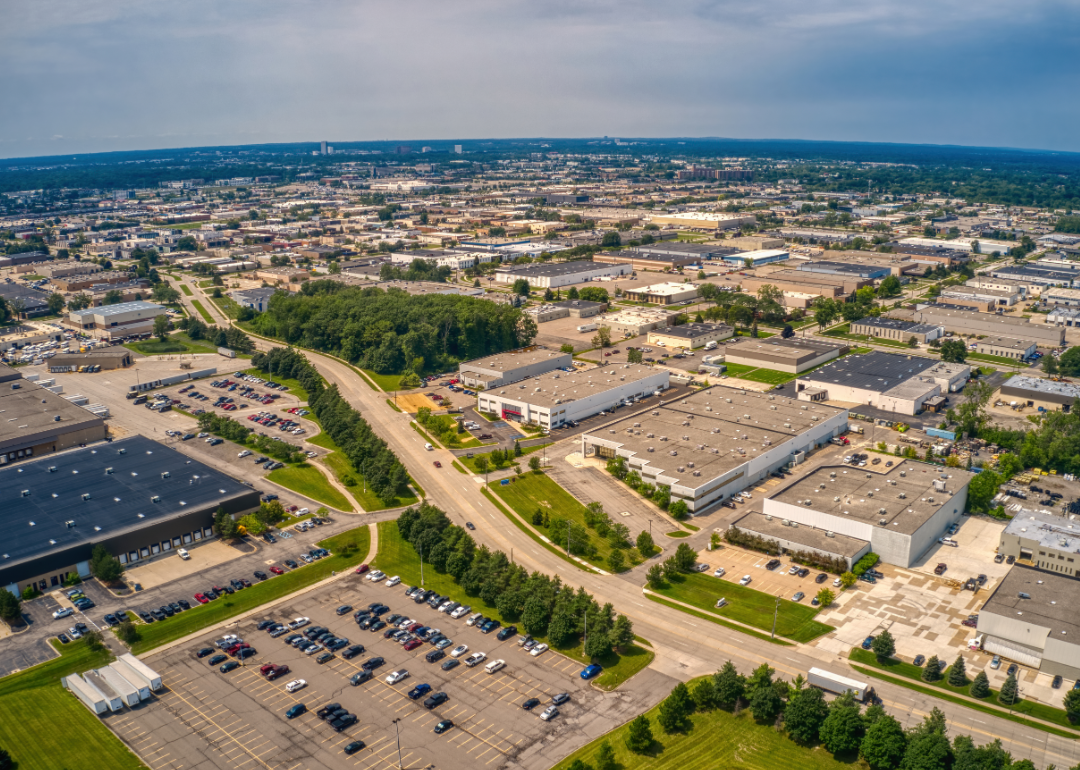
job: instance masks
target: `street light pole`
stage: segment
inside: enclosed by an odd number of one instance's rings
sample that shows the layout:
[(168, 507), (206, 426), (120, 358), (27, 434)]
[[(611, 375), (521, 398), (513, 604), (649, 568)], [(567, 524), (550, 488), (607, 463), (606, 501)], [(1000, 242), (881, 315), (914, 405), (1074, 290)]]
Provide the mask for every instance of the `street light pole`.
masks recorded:
[(421, 578), (421, 587), (423, 587), (424, 583), (423, 563), (422, 544), (421, 542), (419, 549), (420, 560)]
[(771, 639), (775, 639), (775, 631), (777, 619), (778, 611), (780, 604), (780, 597), (776, 597), (774, 612), (774, 616), (771, 635)]
[(399, 725), (400, 719), (396, 717), (393, 721), (395, 728), (398, 759), (398, 770), (402, 770), (403, 765), (401, 755), (400, 740)]

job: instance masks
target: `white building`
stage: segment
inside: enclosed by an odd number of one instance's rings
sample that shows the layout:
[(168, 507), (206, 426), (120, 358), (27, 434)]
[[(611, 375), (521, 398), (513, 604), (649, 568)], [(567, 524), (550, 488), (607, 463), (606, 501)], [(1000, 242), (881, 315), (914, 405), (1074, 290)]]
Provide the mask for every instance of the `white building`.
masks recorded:
[(513, 383), (560, 369), (573, 368), (573, 359), (571, 354), (554, 351), (541, 347), (531, 347), (497, 354), (479, 359), (463, 362), (459, 366), (459, 381), (468, 387), (488, 389)]
[(559, 263), (547, 263), (527, 265), (513, 265), (500, 268), (495, 273), (496, 283), (512, 284), (519, 279), (527, 280), (531, 288), (558, 288), (588, 282), (596, 279), (629, 275), (633, 269), (627, 264), (602, 264), (584, 260)]

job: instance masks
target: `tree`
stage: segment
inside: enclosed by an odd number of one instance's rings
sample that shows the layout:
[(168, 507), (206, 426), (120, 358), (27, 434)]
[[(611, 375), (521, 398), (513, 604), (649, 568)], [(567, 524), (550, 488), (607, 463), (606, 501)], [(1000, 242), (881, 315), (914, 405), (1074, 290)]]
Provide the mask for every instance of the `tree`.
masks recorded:
[(10, 624), (18, 621), (22, 619), (21, 602), (20, 597), (14, 594), (6, 588), (0, 588), (0, 619)]
[(124, 568), (119, 559), (111, 555), (104, 545), (99, 544), (94, 547), (92, 552), (89, 565), (91, 573), (104, 583), (111, 583), (117, 581), (124, 572)]
[(662, 586), (664, 579), (664, 575), (663, 570), (660, 564), (654, 564), (647, 570), (647, 580), (649, 587), (655, 590)]
[(223, 540), (234, 539), (237, 535), (237, 524), (232, 515), (226, 512), (223, 508), (219, 507), (214, 516), (214, 528)]
[(945, 340), (940, 347), (941, 361), (964, 364), (968, 351), (966, 344), (961, 340)]
[(895, 641), (891, 634), (888, 630), (884, 630), (875, 637), (872, 643), (871, 648), (875, 655), (881, 660), (891, 658), (895, 653)]
[(901, 284), (899, 278), (893, 275), (888, 275), (879, 286), (877, 292), (878, 296), (883, 297), (893, 297), (902, 293)]
[(170, 286), (168, 282), (162, 281), (153, 286), (151, 293), (152, 298), (157, 302), (164, 304), (173, 303), (177, 302), (180, 298), (180, 292)]
[(789, 339), (795, 336), (795, 332), (793, 328), (790, 324), (786, 324), (783, 328), (780, 336), (784, 339)]
[(611, 345), (611, 338), (610, 327), (605, 325), (599, 327), (596, 334), (592, 338), (592, 344), (594, 347), (602, 349)]
[(514, 294), (525, 296), (529, 296), (531, 289), (527, 279), (518, 279), (513, 282), (512, 290)]
[[(575, 759), (569, 766), (568, 770), (592, 770), (592, 767), (580, 759)], [(495, 228), (491, 228), (494, 230)]]
[(170, 320), (167, 315), (160, 315), (155, 318), (153, 324), (153, 332), (154, 336), (158, 337), (160, 341), (164, 342), (169, 335)]
[(539, 472), (541, 468), (541, 462), (540, 458), (535, 455), (529, 459), (528, 464), (530, 469), (534, 472)]
[(1059, 370), (1058, 362), (1056, 357), (1052, 355), (1045, 355), (1042, 361), (1042, 368), (1045, 374), (1049, 376), (1053, 376), (1058, 374)]
[(627, 748), (632, 752), (640, 754), (648, 751), (653, 742), (653, 738), (650, 721), (643, 713), (630, 723), (626, 742)]
[(602, 630), (590, 630), (584, 644), (584, 653), (591, 659), (595, 659), (602, 658), (610, 654), (612, 650), (612, 646), (607, 631)]
[(1059, 357), (1058, 362), (1060, 373), (1066, 376), (1076, 376), (1080, 375), (1080, 346), (1073, 346), (1067, 350)]
[(106, 292), (106, 293), (103, 299), (103, 304), (107, 305), (120, 304), (123, 300), (123, 296), (121, 291), (117, 289), (113, 289)]
[(932, 655), (927, 661), (922, 672), (921, 677), (925, 682), (935, 682), (941, 680), (941, 665), (940, 661), (936, 655)]
[(832, 324), (835, 319), (840, 316), (840, 304), (834, 299), (826, 297), (819, 297), (814, 302), (812, 306), (814, 319), (822, 329)]
[[(984, 671), (980, 671), (975, 677), (969, 690), (969, 694), (975, 698), (986, 698), (990, 693), (990, 688), (988, 678)], [(1069, 691), (1072, 692), (1080, 692), (1080, 691)]]
[(643, 352), (635, 347), (627, 350), (627, 362), (634, 364), (641, 364), (643, 361)]
[(999, 487), (1005, 481), (996, 471), (984, 470), (972, 479), (969, 485), (968, 507), (975, 512), (989, 512), (993, 498), (998, 494)]
[(136, 625), (129, 619), (125, 618), (117, 627), (116, 631), (119, 639), (130, 646), (140, 639), (141, 635)]
[(622, 242), (619, 233), (615, 231), (611, 231), (606, 233), (605, 233), (601, 240), (600, 246), (605, 248), (621, 246)]
[(60, 313), (65, 308), (65, 301), (63, 295), (55, 292), (48, 296), (47, 302), (50, 313), (55, 315)]
[(796, 691), (784, 710), (784, 722), (787, 732), (796, 742), (806, 745), (818, 740), (819, 732), (829, 713), (829, 707), (824, 698), (823, 692), (814, 686)]
[(629, 618), (621, 614), (616, 617), (609, 635), (610, 642), (613, 647), (619, 649), (625, 649), (633, 643), (634, 639), (633, 625)]
[(1077, 724), (1080, 720), (1080, 690), (1074, 689), (1070, 689), (1066, 694), (1063, 701), (1063, 707), (1070, 723)]
[(966, 664), (962, 656), (959, 653), (951, 668), (947, 680), (949, 684), (955, 687), (961, 687), (968, 684), (966, 673)]
[(474, 464), (478, 472), (485, 474), (488, 472), (490, 464), (488, 457), (484, 455), (478, 455), (474, 460)]
[(660, 705), (657, 719), (662, 729), (669, 734), (679, 731), (684, 725), (686, 720), (693, 709), (693, 702), (688, 688), (685, 683), (679, 682), (670, 694)]
[(619, 573), (625, 570), (625, 557), (623, 553), (620, 549), (616, 548), (611, 551), (608, 557), (607, 562), (609, 568), (612, 573)]
[(859, 748), (860, 756), (875, 770), (891, 770), (899, 765), (906, 749), (906, 738), (899, 722), (892, 715), (884, 714), (867, 728)]
[(900, 764), (901, 770), (939, 770), (948, 766), (951, 753), (951, 748), (943, 729), (923, 726), (912, 731), (908, 736), (907, 744)]
[(744, 695), (746, 683), (744, 677), (740, 675), (731, 661), (727, 661), (718, 673), (713, 675), (715, 695), (718, 705), (731, 709)]
[(835, 595), (829, 588), (823, 588), (817, 593), (816, 597), (821, 607), (824, 608), (829, 607), (835, 600)]
[(712, 677), (704, 677), (695, 684), (692, 694), (695, 707), (698, 711), (709, 711), (716, 707), (717, 703), (717, 697), (714, 683)]
[(608, 303), (610, 298), (607, 290), (601, 287), (595, 286), (588, 286), (579, 290), (579, 299), (585, 301), (601, 303)]
[(580, 298), (579, 292), (576, 286), (572, 286), (568, 291), (567, 298), (570, 300), (576, 300)]
[(655, 551), (655, 545), (652, 537), (648, 530), (644, 530), (636, 537), (636, 547), (642, 557), (647, 558), (651, 557)]
[(749, 706), (755, 719), (764, 724), (772, 724), (783, 711), (783, 702), (777, 692), (771, 685), (759, 688), (751, 695)]
[(10, 753), (4, 749), (0, 749), (0, 770), (12, 770), (14, 763)]
[(680, 543), (676, 550), (674, 557), (676, 566), (680, 571), (689, 572), (693, 570), (697, 562), (697, 554), (695, 550), (686, 543)]
[(574, 347), (571, 343), (567, 343), (560, 346), (560, 352), (564, 353), (573, 354), (574, 352)]
[(829, 706), (829, 711), (819, 731), (819, 737), (826, 749), (835, 754), (853, 754), (860, 747), (866, 726), (863, 721), (859, 707), (852, 694), (849, 690), (837, 698)]
[(67, 304), (69, 310), (79, 310), (88, 308), (91, 303), (91, 298), (86, 293), (82, 293), (72, 296)]
[(618, 766), (613, 748), (607, 740), (600, 745), (596, 761), (596, 770), (617, 770)]
[(851, 571), (846, 571), (840, 575), (841, 584), (844, 589), (849, 588), (857, 582), (857, 577)]
[(1010, 674), (1001, 688), (999, 694), (998, 699), (1000, 703), (1006, 706), (1013, 706), (1019, 699), (1019, 692), (1018, 683), (1015, 674)]

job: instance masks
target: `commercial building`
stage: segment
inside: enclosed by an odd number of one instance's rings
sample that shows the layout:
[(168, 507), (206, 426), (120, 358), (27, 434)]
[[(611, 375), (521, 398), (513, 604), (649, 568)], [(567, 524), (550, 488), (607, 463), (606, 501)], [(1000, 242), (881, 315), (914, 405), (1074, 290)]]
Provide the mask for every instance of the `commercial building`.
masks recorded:
[(792, 269), (780, 269), (766, 275), (741, 277), (740, 281), (743, 291), (754, 293), (763, 285), (770, 284), (784, 291), (809, 292), (816, 293), (828, 297), (842, 297), (853, 293), (860, 288), (873, 285), (873, 280), (854, 276), (843, 276), (836, 274), (817, 273)]
[(670, 326), (657, 330), (649, 332), (647, 338), (649, 344), (670, 347), (683, 347), (689, 349), (695, 349), (700, 348), (711, 342), (719, 342), (733, 337), (734, 333), (733, 327), (723, 324), (697, 323), (689, 323), (677, 326)]
[(51, 372), (78, 370), (80, 366), (100, 366), (102, 370), (112, 370), (132, 365), (134, 361), (132, 352), (120, 346), (113, 348), (107, 348), (96, 350), (90, 350), (84, 353), (59, 353), (47, 362)]
[(653, 330), (669, 326), (671, 320), (681, 312), (677, 307), (670, 310), (658, 306), (646, 308), (629, 309), (607, 314), (596, 319), (598, 325), (607, 326), (613, 335), (627, 336), (631, 337), (640, 335)]
[(1041, 324), (1034, 324), (1023, 318), (1015, 318), (999, 315), (982, 313), (970, 308), (943, 303), (923, 306), (915, 310), (913, 320), (922, 323), (941, 326), (947, 331), (959, 334), (1003, 336), (1032, 341), (1040, 345), (1055, 347), (1063, 345), (1065, 332), (1063, 328)]
[(821, 446), (847, 429), (847, 410), (819, 404), (809, 405), (774, 395), (715, 386), (659, 406), (646, 413), (623, 418), (581, 435), (581, 454), (602, 459), (624, 458), (630, 471), (636, 471), (647, 483), (670, 485), (672, 499), (685, 501), (691, 512), (698, 513), (769, 476), (778, 469), (800, 460), (808, 450)]
[(864, 355), (851, 355), (815, 370), (801, 375), (795, 382), (799, 399), (813, 401), (835, 401), (869, 405), (883, 410), (909, 415), (918, 414), (929, 399), (961, 389), (970, 375), (971, 366), (946, 363), (927, 358), (874, 351)]
[(852, 277), (873, 280), (879, 280), (891, 275), (891, 270), (888, 266), (860, 264), (840, 261), (824, 260), (814, 260), (800, 263), (796, 269), (801, 272), (823, 273), (847, 277)]
[(103, 339), (108, 339), (133, 335), (148, 334), (152, 332), (155, 317), (167, 314), (166, 308), (158, 304), (142, 301), (132, 301), (118, 304), (73, 311), (62, 321), (65, 325)]
[(975, 343), (975, 352), (981, 354), (1026, 361), (1037, 351), (1037, 346), (1034, 342), (1007, 337), (995, 336), (989, 336), (981, 339), (977, 339)]
[(712, 212), (687, 212), (683, 213), (675, 213), (655, 214), (650, 217), (650, 222), (661, 227), (672, 226), (714, 231), (740, 228), (745, 225), (755, 225), (757, 220), (753, 215)]
[(0, 469), (0, 517), (6, 537), (0, 558), (0, 584), (18, 594), (28, 586), (43, 590), (61, 585), (70, 574), (89, 577), (89, 558), (94, 545), (103, 545), (126, 565), (211, 537), (214, 513), (220, 506), (233, 515), (254, 509), (260, 504), (258, 491), (167, 446), (139, 435), (95, 447), (78, 449)]
[(757, 267), (766, 264), (788, 260), (791, 253), (785, 249), (768, 249), (739, 252), (722, 257), (724, 262), (734, 265), (744, 266), (749, 262), (749, 267)]
[(268, 308), (270, 298), (283, 290), (279, 288), (269, 287), (232, 291), (229, 296), (242, 307), (247, 307), (259, 312), (265, 312)]
[(669, 255), (689, 259), (693, 263), (700, 264), (705, 261), (721, 259), (733, 253), (737, 253), (739, 249), (730, 247), (726, 245), (691, 243), (676, 241), (665, 242), (659, 241), (651, 244), (631, 247), (627, 251), (659, 255)]
[(688, 283), (665, 282), (626, 290), (625, 295), (628, 300), (636, 302), (644, 302), (649, 304), (666, 305), (685, 303), (698, 297), (699, 290), (697, 285)]
[(823, 465), (777, 489), (763, 501), (763, 515), (790, 528), (792, 540), (800, 543), (801, 529), (810, 528), (863, 541), (886, 563), (909, 568), (965, 512), (969, 482), (975, 473), (952, 468), (945, 473), (935, 466), (908, 461), (899, 461), (894, 467), (871, 466)]
[(1028, 292), (1026, 283), (1012, 279), (1006, 278), (997, 278), (991, 275), (985, 274), (980, 274), (966, 281), (964, 285), (976, 288), (1006, 292), (1019, 295), (1021, 300), (1025, 299)]
[(608, 307), (608, 303), (587, 301), (583, 300), (566, 300), (558, 302), (551, 303), (556, 307), (565, 309), (569, 317), (584, 318), (592, 317), (603, 313)]
[(1003, 383), (1000, 390), (1000, 398), (1004, 401), (1014, 400), (1032, 407), (1041, 407), (1048, 410), (1070, 411), (1074, 403), (1080, 396), (1080, 385), (1024, 375), (1015, 375)]
[(586, 418), (650, 396), (669, 387), (670, 374), (666, 371), (640, 365), (625, 364), (617, 366), (605, 366), (582, 371), (565, 372), (553, 371), (513, 385), (493, 387), (478, 393), (478, 411), (494, 413), (504, 419), (539, 425), (549, 429)]
[(459, 366), (459, 380), (468, 387), (488, 389), (505, 385), (560, 369), (573, 367), (573, 359), (571, 354), (554, 351), (541, 347), (528, 347), (462, 363)]
[(125, 284), (131, 281), (134, 275), (126, 271), (113, 270), (84, 274), (76, 274), (54, 278), (51, 283), (57, 290), (67, 292), (77, 292), (94, 286), (106, 284), (110, 285)]
[(810, 552), (832, 559), (842, 559), (847, 565), (848, 570), (864, 555), (870, 551), (870, 543), (865, 540), (809, 526), (792, 525), (790, 519), (785, 522), (770, 515), (752, 512), (733, 522), (730, 526), (746, 533), (758, 536), (775, 543), (784, 552)]
[(723, 352), (725, 363), (766, 368), (796, 374), (820, 365), (846, 354), (849, 349), (846, 344), (799, 338), (784, 339), (779, 337), (772, 337), (763, 339), (743, 338), (726, 345)]
[(8, 279), (4, 283), (0, 283), (0, 298), (5, 299), (13, 316), (23, 319), (37, 318), (43, 316), (53, 314), (48, 305), (49, 294), (25, 285), (12, 282)]
[(104, 440), (107, 435), (107, 428), (103, 419), (35, 382), (24, 380), (19, 372), (0, 363), (0, 412), (4, 419), (0, 420), (0, 467), (26, 459), (35, 458), (74, 447)]
[(1023, 299), (1022, 294), (1015, 289), (1011, 290), (1000, 290), (967, 285), (961, 286), (949, 286), (942, 289), (940, 295), (940, 301), (949, 304), (966, 304), (994, 307), (1010, 307), (1015, 305)]
[(548, 263), (528, 265), (515, 265), (498, 268), (495, 273), (496, 283), (513, 284), (516, 280), (525, 279), (532, 288), (557, 288), (586, 282), (602, 278), (614, 278), (630, 274), (633, 269), (627, 264), (605, 264), (592, 261), (582, 260), (560, 263)]
[(599, 252), (593, 255), (592, 259), (594, 263), (628, 265), (632, 271), (641, 270), (653, 270), (660, 271), (677, 270), (698, 263), (698, 256), (680, 253), (661, 252), (653, 251), (650, 246), (641, 248), (614, 252)]
[(1028, 511), (1011, 519), (1001, 534), (998, 552), (1008, 557), (1013, 557), (1019, 564), (1074, 577), (1080, 575), (1080, 523), (1060, 516), (1032, 511)]
[(1059, 307), (1050, 312), (1046, 317), (1046, 323), (1064, 327), (1080, 327), (1080, 309), (1063, 308)]
[(1080, 289), (1054, 287), (1046, 289), (1042, 293), (1041, 298), (1044, 303), (1061, 307), (1080, 307)]
[(913, 336), (921, 344), (925, 344), (942, 336), (944, 330), (939, 326), (885, 317), (876, 317), (870, 316), (851, 323), (849, 332), (854, 335), (862, 335), (893, 340), (908, 343)]
[(939, 264), (947, 266), (964, 263), (971, 259), (967, 249), (955, 248), (927, 243), (926, 239), (904, 239), (900, 241), (887, 244), (892, 248), (894, 253), (902, 254), (912, 261), (927, 264)]
[(1022, 265), (1003, 266), (990, 271), (990, 275), (996, 278), (1005, 278), (1017, 281), (1024, 284), (1030, 293), (1039, 293), (1044, 287), (1062, 287), (1071, 288), (1074, 281), (1080, 279), (1080, 273), (1069, 271), (1039, 267), (1026, 263)]

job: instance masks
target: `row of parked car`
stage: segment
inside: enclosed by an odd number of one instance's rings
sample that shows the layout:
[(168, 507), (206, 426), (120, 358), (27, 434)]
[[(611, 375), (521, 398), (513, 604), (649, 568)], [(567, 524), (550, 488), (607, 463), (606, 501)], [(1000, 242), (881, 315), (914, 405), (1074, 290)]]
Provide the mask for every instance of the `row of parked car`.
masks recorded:
[(261, 412), (249, 415), (248, 419), (266, 427), (275, 427), (281, 431), (286, 431), (294, 435), (303, 435), (306, 431), (299, 422), (289, 419), (284, 419), (270, 412)]

